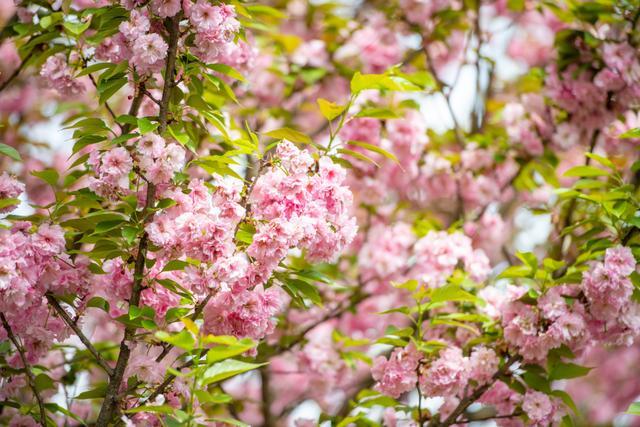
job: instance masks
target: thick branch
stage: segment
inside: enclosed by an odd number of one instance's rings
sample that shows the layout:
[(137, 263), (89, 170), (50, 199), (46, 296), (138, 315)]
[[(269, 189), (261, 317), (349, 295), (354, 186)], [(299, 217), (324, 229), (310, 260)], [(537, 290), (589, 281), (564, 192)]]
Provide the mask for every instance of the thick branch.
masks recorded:
[(10, 340), (16, 348), (18, 352), (28, 379), (28, 383), (38, 403), (40, 415), (40, 423), (43, 427), (46, 426), (46, 417), (43, 399), (37, 389), (35, 378), (29, 366), (24, 350), (18, 341), (11, 328), (6, 318), (3, 313), (0, 313), (0, 320), (7, 333)]
[(49, 303), (63, 320), (74, 332), (87, 349), (94, 357), (98, 365), (107, 372), (108, 375), (113, 375), (113, 371), (104, 359), (96, 349), (78, 326), (64, 309), (53, 295), (47, 292), (46, 296)]
[(260, 369), (261, 375), (261, 385), (262, 403), (263, 425), (265, 427), (272, 427), (275, 425), (272, 413), (271, 412), (271, 407), (272, 401), (270, 387), (270, 379), (268, 371), (268, 365)]
[[(97, 422), (98, 427), (106, 427), (115, 415), (120, 398), (119, 392), (131, 351), (128, 344), (133, 341), (136, 330), (136, 326), (127, 326), (120, 347), (120, 351), (113, 374), (110, 380)], [(178, 46), (180, 14), (166, 20), (166, 24), (169, 35), (169, 39), (162, 98), (159, 117), (159, 133), (163, 133), (167, 126), (167, 115), (171, 91), (173, 83)], [(134, 281), (129, 306), (138, 306), (142, 287), (148, 242), (148, 236), (145, 231), (140, 240), (134, 270)], [(155, 185), (148, 183), (145, 204), (141, 216), (145, 222), (147, 210), (152, 206), (155, 197)], [(132, 111), (140, 106), (132, 104)], [(144, 95), (143, 90), (138, 93)], [(134, 102), (140, 97), (136, 96)]]

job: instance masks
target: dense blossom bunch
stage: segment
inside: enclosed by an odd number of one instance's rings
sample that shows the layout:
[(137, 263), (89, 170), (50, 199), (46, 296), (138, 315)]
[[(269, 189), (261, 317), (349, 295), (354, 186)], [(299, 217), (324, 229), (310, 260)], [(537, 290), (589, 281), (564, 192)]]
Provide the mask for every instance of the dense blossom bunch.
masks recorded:
[[(0, 231), (0, 293), (1, 297), (0, 310), (22, 340), (26, 358), (29, 363), (35, 363), (46, 354), (55, 341), (61, 341), (69, 336), (69, 328), (59, 319), (49, 319), (46, 294), (50, 292), (56, 295), (75, 293), (84, 296), (89, 292), (90, 278), (86, 260), (77, 258), (73, 261), (65, 251), (64, 231), (58, 225), (42, 224), (35, 230), (31, 231), (31, 224), (24, 222), (18, 222), (10, 229)], [(10, 361), (11, 365), (15, 367), (24, 365), (16, 352)], [(3, 337), (7, 338), (7, 331), (2, 329)]]
[(634, 2), (551, 2), (404, 0), (397, 2), (228, 2), (213, 0), (118, 0), (46, 2), (0, 0), (0, 421), (1, 425), (26, 426), (83, 422), (98, 426), (223, 425), (364, 425), (442, 427), (492, 420), (500, 426), (606, 424), (623, 413), (638, 414), (638, 383), (633, 375), (640, 331), (639, 273), (640, 15)]

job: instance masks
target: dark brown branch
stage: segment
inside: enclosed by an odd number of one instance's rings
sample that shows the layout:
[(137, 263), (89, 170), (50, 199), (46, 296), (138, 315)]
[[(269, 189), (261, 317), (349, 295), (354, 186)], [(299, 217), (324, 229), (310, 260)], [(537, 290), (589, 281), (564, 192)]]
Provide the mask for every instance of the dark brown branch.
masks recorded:
[(17, 78), (20, 73), (24, 68), (29, 59), (33, 56), (33, 52), (31, 52), (24, 58), (18, 67), (6, 80), (1, 83), (0, 84), (0, 92), (7, 88), (14, 79)]
[[(195, 321), (200, 315), (209, 301), (213, 294), (208, 294), (203, 301), (196, 305), (194, 312), (191, 317), (191, 320)], [(162, 352), (156, 357), (155, 362), (158, 363), (162, 361), (169, 353), (174, 346), (168, 343), (164, 343)]]
[(260, 369), (261, 377), (262, 410), (263, 420), (263, 427), (274, 427), (275, 425), (274, 418), (271, 412), (272, 396), (270, 388), (270, 379), (268, 370), (268, 366), (265, 366)]
[[(125, 329), (125, 334), (120, 346), (120, 351), (113, 374), (110, 379), (96, 425), (100, 427), (106, 427), (112, 420), (118, 408), (120, 398), (119, 392), (131, 351), (129, 345), (134, 339), (136, 327), (127, 325)], [(165, 21), (169, 36), (168, 50), (165, 71), (163, 93), (160, 107), (158, 132), (162, 134), (167, 128), (167, 116), (171, 91), (174, 85), (174, 77), (179, 35), (180, 14)], [(142, 287), (148, 242), (148, 236), (145, 231), (140, 240), (134, 268), (134, 281), (128, 307), (138, 306)], [(152, 205), (155, 198), (155, 185), (148, 183), (145, 203), (141, 217), (146, 221), (146, 213)], [(144, 93), (140, 87), (139, 94), (134, 99), (131, 110), (137, 112)]]
[(471, 416), (467, 419), (459, 421), (460, 424), (464, 424), (472, 422), (485, 421), (499, 419), (505, 419), (517, 417), (523, 414), (523, 412), (518, 410), (510, 414), (500, 415), (491, 415), (476, 417)]
[(479, 387), (472, 393), (468, 396), (462, 399), (458, 405), (450, 415), (443, 421), (439, 422), (434, 419), (430, 425), (433, 426), (444, 427), (453, 425), (459, 423), (458, 418), (461, 415), (474, 403), (503, 375), (510, 369), (513, 364), (521, 360), (521, 356), (518, 355), (509, 357), (502, 368), (494, 374), (491, 381)]
[(84, 334), (78, 326), (64, 309), (53, 295), (47, 292), (46, 296), (49, 303), (63, 320), (74, 332), (87, 349), (93, 356), (100, 367), (109, 375), (113, 375), (113, 370), (104, 359)]
[(0, 313), (0, 320), (7, 333), (10, 340), (16, 348), (18, 352), (28, 379), (28, 383), (38, 403), (40, 415), (40, 424), (44, 427), (46, 426), (46, 417), (43, 399), (37, 389), (35, 377), (30, 368), (24, 351), (17, 338), (14, 334), (6, 318), (3, 313)]

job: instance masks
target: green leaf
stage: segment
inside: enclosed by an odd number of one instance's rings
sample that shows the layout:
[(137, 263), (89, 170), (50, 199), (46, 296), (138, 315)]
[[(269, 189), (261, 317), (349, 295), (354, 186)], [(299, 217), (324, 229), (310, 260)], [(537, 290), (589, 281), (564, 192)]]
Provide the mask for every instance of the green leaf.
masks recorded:
[(110, 308), (109, 302), (104, 299), (104, 298), (96, 296), (97, 297), (93, 297), (87, 302), (87, 307), (92, 307), (99, 308), (106, 312), (109, 312)]
[(566, 392), (562, 390), (553, 390), (551, 394), (554, 396), (558, 397), (563, 401), (565, 405), (569, 408), (575, 413), (577, 414), (578, 410), (571, 396)]
[(196, 342), (193, 336), (185, 329), (176, 334), (170, 334), (164, 331), (160, 331), (156, 332), (155, 336), (160, 340), (166, 342), (175, 346), (183, 349), (189, 351), (193, 350)]
[(0, 143), (0, 154), (2, 154), (7, 156), (17, 161), (21, 161), (22, 160), (20, 155), (17, 150), (16, 150), (12, 147), (6, 144), (2, 143)]
[(144, 117), (137, 119), (137, 123), (140, 133), (143, 135), (153, 131), (159, 127), (159, 123), (155, 123), (151, 122), (148, 118)]
[(135, 240), (137, 236), (138, 230), (137, 228), (130, 226), (124, 226), (121, 231), (122, 236), (128, 244), (132, 244)]
[(98, 71), (109, 68), (113, 68), (115, 66), (111, 63), (97, 63), (89, 66), (81, 70), (75, 77), (80, 77), (86, 75), (91, 74)]
[(256, 343), (249, 339), (236, 340), (236, 342), (225, 345), (221, 345), (211, 348), (207, 353), (206, 357), (207, 363), (213, 363), (236, 356), (240, 355), (255, 347)]
[(623, 133), (618, 136), (619, 139), (629, 139), (640, 138), (640, 128), (633, 128)]
[(378, 146), (364, 142), (360, 141), (349, 141), (348, 144), (358, 146), (367, 150), (380, 154), (385, 157), (399, 164), (397, 157), (393, 154), (385, 150)]
[(626, 413), (631, 415), (640, 416), (640, 402), (635, 402), (631, 404), (625, 413)]
[(100, 234), (112, 230), (121, 226), (121, 225), (124, 221), (124, 219), (115, 219), (117, 220), (112, 220), (101, 222), (97, 224), (95, 229), (94, 234)]
[(307, 144), (311, 144), (312, 142), (311, 138), (303, 133), (293, 129), (285, 127), (264, 133), (265, 135), (275, 139), (284, 139), (293, 142), (303, 143)]
[(73, 398), (76, 400), (93, 399), (100, 399), (105, 397), (106, 393), (107, 386), (108, 385), (104, 384), (93, 389), (83, 392)]
[(170, 260), (165, 266), (162, 271), (174, 271), (183, 270), (186, 266), (190, 265), (189, 263), (184, 261), (178, 260)]
[(557, 363), (552, 366), (551, 371), (549, 375), (549, 379), (551, 380), (568, 379), (575, 378), (587, 375), (593, 368), (581, 366), (576, 364), (570, 363)]
[(534, 253), (528, 252), (518, 252), (520, 251), (516, 252), (516, 257), (520, 259), (525, 265), (529, 266), (532, 270), (536, 270), (538, 266), (538, 263), (537, 258)]
[(292, 291), (294, 295), (300, 295), (310, 300), (313, 304), (318, 305), (322, 305), (322, 299), (319, 292), (317, 288), (303, 280), (291, 278), (284, 279), (284, 283), (285, 287)]
[(515, 278), (519, 278), (528, 277), (532, 276), (533, 272), (529, 266), (525, 265), (518, 265), (514, 266), (511, 266), (502, 271), (497, 277), (498, 279)]
[(604, 166), (614, 170), (616, 169), (615, 165), (607, 158), (603, 156), (593, 153), (588, 152), (584, 154), (587, 156), (587, 157), (596, 161)]
[(434, 290), (431, 296), (431, 302), (432, 304), (444, 302), (455, 301), (461, 301), (478, 302), (479, 298), (472, 294), (462, 289), (460, 286), (452, 284), (448, 284), (442, 287), (438, 288)]
[(229, 359), (215, 364), (207, 369), (203, 375), (202, 382), (203, 386), (221, 381), (242, 373), (256, 369), (267, 364), (268, 363), (250, 363), (241, 361), (234, 359)]
[(241, 73), (232, 67), (225, 64), (207, 64), (207, 68), (224, 74), (237, 80), (241, 81), (245, 80)]
[(16, 206), (20, 204), (20, 199), (16, 198), (8, 198), (6, 199), (0, 199), (0, 209), (1, 209), (12, 206)]
[(423, 89), (402, 77), (396, 76), (390, 76), (382, 74), (361, 74), (360, 72), (356, 72), (353, 76), (350, 85), (351, 92), (356, 95), (364, 90), (376, 89), (379, 90), (402, 91), (419, 91)]
[(194, 390), (195, 395), (201, 403), (211, 403), (215, 404), (222, 403), (228, 403), (233, 400), (232, 396), (224, 393), (220, 393), (212, 394), (205, 390)]
[(609, 176), (610, 172), (597, 168), (593, 166), (577, 166), (572, 168), (571, 168), (564, 173), (564, 176), (571, 177), (588, 177), (605, 176)]
[(40, 391), (56, 388), (53, 381), (50, 377), (45, 374), (41, 373), (41, 374), (37, 375), (35, 379), (35, 385), (37, 390)]
[(346, 106), (336, 104), (332, 102), (322, 98), (318, 98), (317, 103), (323, 116), (330, 121), (334, 119), (340, 115), (346, 110)]
[(355, 117), (364, 117), (380, 119), (395, 119), (401, 117), (396, 113), (390, 109), (382, 108), (365, 108), (356, 114)]
[(59, 178), (58, 172), (53, 169), (47, 169), (39, 171), (32, 171), (31, 174), (39, 178), (47, 183), (52, 186), (56, 186)]
[(86, 22), (70, 22), (68, 21), (63, 23), (64, 28), (73, 35), (78, 36), (88, 29), (91, 23), (89, 20)]
[(221, 423), (224, 425), (230, 425), (240, 427), (250, 427), (250, 425), (238, 420), (232, 418), (224, 417), (216, 417), (209, 419), (212, 421), (217, 423)]
[(350, 156), (368, 163), (373, 163), (376, 167), (380, 167), (380, 166), (376, 161), (365, 155), (361, 153), (357, 152), (353, 150), (343, 148), (339, 148), (337, 151), (340, 153)]
[(144, 405), (123, 411), (126, 413), (131, 413), (148, 412), (165, 414), (169, 415), (173, 414), (176, 410), (174, 407), (167, 405)]

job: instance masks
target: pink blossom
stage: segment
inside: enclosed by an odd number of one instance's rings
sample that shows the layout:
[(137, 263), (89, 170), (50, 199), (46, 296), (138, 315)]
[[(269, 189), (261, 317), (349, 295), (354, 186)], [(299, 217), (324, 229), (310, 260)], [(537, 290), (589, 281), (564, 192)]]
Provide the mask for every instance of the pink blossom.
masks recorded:
[(140, 37), (146, 34), (150, 28), (150, 22), (148, 16), (143, 12), (135, 9), (131, 11), (129, 22), (122, 22), (118, 27), (120, 32), (130, 43), (134, 43)]
[[(24, 192), (25, 186), (10, 175), (6, 172), (3, 172), (0, 176), (0, 199), (17, 198)], [(11, 205), (0, 209), (0, 214), (12, 211), (17, 205)]]
[(181, 9), (181, 0), (151, 0), (151, 8), (153, 12), (157, 15), (162, 18), (172, 17), (176, 15)]
[(636, 270), (636, 266), (637, 264), (634, 256), (631, 250), (627, 247), (621, 246), (610, 248), (608, 248), (605, 253), (605, 259), (604, 264), (606, 269), (620, 276), (629, 276), (632, 272)]
[(62, 95), (77, 95), (85, 91), (85, 87), (81, 82), (74, 78), (70, 69), (67, 64), (65, 55), (60, 53), (55, 55), (48, 57), (39, 74), (46, 80), (50, 87), (55, 89)]
[(412, 345), (410, 345), (405, 348), (395, 348), (388, 360), (383, 356), (377, 357), (374, 361), (372, 372), (373, 379), (377, 381), (376, 388), (381, 392), (395, 398), (399, 397), (404, 393), (416, 388), (418, 378), (417, 374), (418, 364), (423, 355)]
[(556, 408), (550, 398), (545, 394), (534, 390), (530, 390), (525, 394), (522, 406), (522, 408), (534, 425), (548, 425), (554, 418)]
[(462, 351), (456, 347), (448, 347), (440, 352), (439, 356), (423, 373), (420, 377), (420, 389), (423, 394), (428, 397), (441, 396), (445, 397), (455, 395), (461, 391), (466, 384), (470, 374), (469, 369), (469, 359), (463, 356)]
[(266, 290), (259, 287), (250, 291), (245, 290), (238, 293), (226, 292), (219, 292), (204, 309), (204, 330), (215, 335), (232, 335), (239, 338), (248, 337), (261, 340), (265, 335), (272, 333), (275, 327), (274, 316), (282, 310), (285, 298), (284, 291), (277, 287), (272, 287)]
[(498, 371), (499, 365), (499, 359), (493, 349), (482, 347), (476, 347), (472, 352), (469, 360), (470, 370), (471, 370), (470, 377), (481, 384), (489, 382), (493, 376)]
[(149, 33), (138, 37), (131, 47), (132, 51), (132, 55), (131, 62), (141, 74), (160, 71), (164, 64), (164, 60), (167, 54), (167, 44), (159, 34), (153, 33)]

